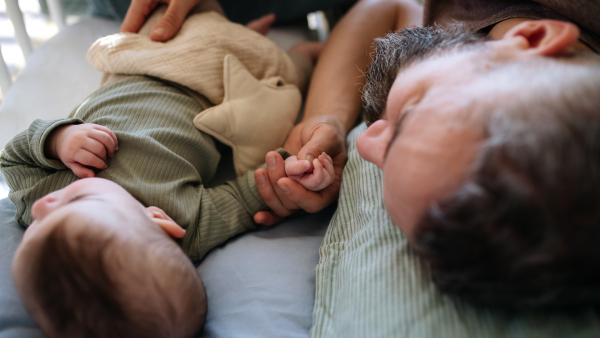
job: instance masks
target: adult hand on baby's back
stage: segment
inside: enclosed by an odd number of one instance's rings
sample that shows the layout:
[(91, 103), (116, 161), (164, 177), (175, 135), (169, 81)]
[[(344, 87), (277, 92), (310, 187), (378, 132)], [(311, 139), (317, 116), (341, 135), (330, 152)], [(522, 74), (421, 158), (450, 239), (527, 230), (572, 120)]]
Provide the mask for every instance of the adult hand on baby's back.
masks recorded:
[[(203, 0), (132, 0), (120, 29), (121, 33), (137, 33), (146, 21), (148, 17), (160, 3), (167, 3), (167, 10), (163, 16), (152, 28), (149, 35), (152, 40), (162, 42), (169, 40), (178, 32), (187, 16), (192, 9)], [(246, 27), (266, 36), (272, 24), (275, 22), (275, 14), (271, 13), (249, 22)]]
[(173, 37), (180, 29), (186, 17), (193, 7), (201, 2), (201, 0), (132, 0), (125, 17), (121, 26), (120, 32), (124, 32), (137, 33), (140, 29), (148, 17), (159, 3), (168, 3), (167, 10), (164, 15), (154, 26), (150, 32), (150, 38), (155, 41), (166, 41)]
[(293, 129), (284, 146), (286, 150), (293, 154), (297, 154), (297, 158), (301, 160), (308, 160), (312, 163), (314, 159), (324, 152), (332, 157), (335, 176), (332, 183), (324, 189), (317, 192), (309, 191), (299, 183), (286, 176), (284, 160), (279, 153), (271, 152), (267, 154), (267, 169), (258, 169), (255, 173), (255, 178), (260, 195), (272, 210), (258, 212), (254, 217), (255, 222), (266, 225), (275, 224), (299, 209), (312, 213), (320, 211), (337, 199), (341, 183), (343, 168), (346, 161), (346, 156), (344, 143), (345, 135), (344, 130), (337, 120), (326, 116), (317, 116), (299, 124)]
[(71, 124), (62, 126), (57, 128), (49, 135), (45, 145), (45, 153), (46, 157), (61, 160), (66, 166), (72, 170), (75, 175), (81, 178), (94, 177), (95, 175), (93, 171), (86, 167), (92, 167), (104, 170), (107, 166), (106, 162), (108, 157), (114, 156), (114, 152), (118, 149), (118, 143), (116, 135), (109, 129), (103, 126), (89, 123), (75, 125)]

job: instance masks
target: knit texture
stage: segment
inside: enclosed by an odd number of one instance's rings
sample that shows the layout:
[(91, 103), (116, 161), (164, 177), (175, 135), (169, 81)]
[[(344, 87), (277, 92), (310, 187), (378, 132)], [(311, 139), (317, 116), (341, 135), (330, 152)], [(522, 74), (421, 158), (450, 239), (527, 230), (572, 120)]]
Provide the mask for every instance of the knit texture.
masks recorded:
[[(292, 59), (273, 42), (264, 36), (241, 25), (233, 23), (215, 12), (205, 12), (192, 15), (186, 19), (177, 35), (167, 42), (154, 42), (147, 35), (127, 33), (121, 33), (101, 38), (90, 47), (87, 56), (89, 63), (99, 71), (110, 73), (136, 75), (150, 75), (183, 85), (205, 96), (214, 104), (220, 104), (224, 98), (223, 75), (225, 55), (234, 55), (256, 79), (261, 80), (279, 76), (287, 83), (299, 86), (297, 71)], [(163, 15), (158, 10), (152, 17)]]
[(311, 338), (392, 337), (420, 338), (427, 337), (485, 338), (495, 337), (600, 337), (600, 316), (591, 310), (573, 315), (568, 313), (551, 314), (522, 311), (507, 312), (492, 308), (476, 308), (460, 300), (441, 294), (433, 284), (427, 264), (418, 257), (399, 228), (393, 224), (386, 211), (383, 200), (382, 170), (360, 158), (356, 149), (356, 139), (367, 127), (363, 124), (351, 131), (347, 140), (348, 162), (344, 170), (338, 208), (328, 228), (320, 249), (320, 260), (316, 272), (316, 294), (313, 324), (310, 334)]
[(215, 188), (205, 188), (205, 184), (214, 178), (220, 157), (214, 138), (197, 130), (191, 121), (202, 109), (196, 101), (181, 91), (161, 81), (141, 76), (134, 76), (105, 87), (94, 93), (72, 112), (71, 118), (55, 121), (36, 120), (28, 129), (15, 137), (6, 147), (0, 156), (0, 168), (11, 190), (8, 196), (17, 208), (16, 219), (23, 227), (32, 223), (31, 206), (39, 198), (53, 191), (58, 190), (77, 180), (76, 176), (59, 161), (46, 159), (44, 155), (44, 142), (52, 130), (63, 124), (85, 122), (103, 125), (114, 131), (119, 141), (119, 149), (113, 158), (109, 158), (107, 170), (96, 171), (97, 177), (108, 179), (122, 186), (145, 206), (156, 206), (162, 209), (178, 224), (188, 231), (181, 244), (187, 255), (194, 260), (202, 258), (208, 251), (236, 234), (256, 228), (252, 216), (266, 207), (257, 190), (252, 170), (246, 174)]
[[(165, 7), (161, 7), (151, 15), (138, 34), (118, 34), (99, 39), (88, 51), (88, 60), (96, 69), (114, 74), (131, 74), (152, 75), (186, 88), (196, 98), (205, 106), (206, 99), (217, 106), (209, 107), (194, 120), (195, 126), (233, 148), (235, 174), (240, 175), (262, 163), (267, 152), (282, 145), (292, 128), (301, 107), (301, 95), (297, 86), (298, 80), (307, 81), (311, 68), (301, 56), (290, 57), (267, 38), (247, 28), (230, 22), (215, 11), (193, 13), (187, 18), (182, 28), (174, 38), (165, 43), (151, 41), (148, 35), (151, 27), (164, 15)], [(214, 1), (206, 0), (201, 2), (201, 6), (219, 5)], [(209, 8), (197, 8), (198, 12)]]

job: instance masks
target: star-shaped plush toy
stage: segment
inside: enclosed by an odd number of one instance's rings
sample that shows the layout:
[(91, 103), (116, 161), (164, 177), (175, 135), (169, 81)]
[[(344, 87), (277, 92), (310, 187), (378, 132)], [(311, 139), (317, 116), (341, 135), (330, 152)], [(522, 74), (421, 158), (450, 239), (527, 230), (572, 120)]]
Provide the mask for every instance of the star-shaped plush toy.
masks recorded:
[(198, 129), (212, 136), (233, 149), (234, 166), (238, 176), (264, 163), (266, 153), (282, 146), (293, 126), (300, 109), (302, 100), (301, 93), (295, 85), (288, 84), (280, 77), (273, 77), (259, 81), (253, 76), (235, 56), (229, 54), (225, 56), (223, 77), (224, 89), (224, 99), (221, 104), (207, 109), (196, 116), (193, 122)]

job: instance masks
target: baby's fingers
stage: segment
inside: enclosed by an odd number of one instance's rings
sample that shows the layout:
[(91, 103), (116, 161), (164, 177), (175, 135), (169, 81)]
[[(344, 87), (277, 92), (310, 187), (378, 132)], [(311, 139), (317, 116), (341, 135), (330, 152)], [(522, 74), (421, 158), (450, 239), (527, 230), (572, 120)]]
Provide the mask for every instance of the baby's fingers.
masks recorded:
[(310, 167), (310, 162), (306, 160), (298, 160), (296, 156), (290, 156), (284, 161), (285, 163), (285, 171), (287, 176), (296, 176), (304, 174)]
[(96, 168), (101, 169), (105, 169), (107, 166), (105, 162), (100, 158), (91, 152), (84, 149), (79, 149), (74, 157), (74, 161), (82, 165)]
[[(90, 139), (99, 142), (103, 146), (104, 150), (108, 157), (114, 156), (114, 152), (118, 149), (114, 138), (106, 132), (94, 128), (89, 134)], [(93, 152), (97, 154), (96, 155), (100, 156), (100, 154)]]
[(118, 140), (116, 136), (113, 131), (108, 128), (104, 126), (98, 125), (94, 125), (93, 128), (100, 131), (104, 132), (110, 136), (112, 138), (116, 149), (118, 150)]
[(91, 138), (86, 138), (81, 147), (81, 149), (87, 151), (91, 153), (102, 160), (104, 162), (106, 162), (107, 158), (107, 150), (103, 144), (95, 139)]
[(330, 156), (325, 153), (324, 153), (318, 157), (321, 163), (325, 169), (326, 173), (328, 173), (331, 180), (332, 181), (335, 174), (333, 163), (333, 161)]
[(314, 182), (316, 186), (320, 185), (324, 178), (324, 171), (323, 166), (319, 158), (317, 158), (313, 160), (313, 167), (314, 167), (312, 175), (311, 174), (312, 182)]
[(94, 173), (91, 169), (87, 168), (81, 164), (72, 162), (73, 163), (65, 163), (66, 166), (71, 169), (74, 174), (78, 177), (80, 178), (84, 178), (95, 177)]

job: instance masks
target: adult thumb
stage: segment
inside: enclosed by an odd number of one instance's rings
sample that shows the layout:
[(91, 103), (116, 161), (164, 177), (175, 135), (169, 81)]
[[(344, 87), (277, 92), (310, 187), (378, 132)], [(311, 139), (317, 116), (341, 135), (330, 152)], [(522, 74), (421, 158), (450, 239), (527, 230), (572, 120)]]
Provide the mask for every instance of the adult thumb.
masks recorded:
[(312, 164), (312, 161), (324, 152), (333, 157), (343, 151), (343, 137), (340, 137), (336, 130), (325, 126), (322, 126), (314, 131), (307, 143), (304, 145), (298, 153), (298, 159), (304, 159), (309, 160)]
[(168, 6), (166, 11), (162, 18), (155, 24), (150, 33), (150, 37), (152, 40), (161, 42), (166, 41), (173, 37), (178, 32), (182, 25), (184, 20), (191, 8), (187, 8), (179, 1), (171, 1)]

